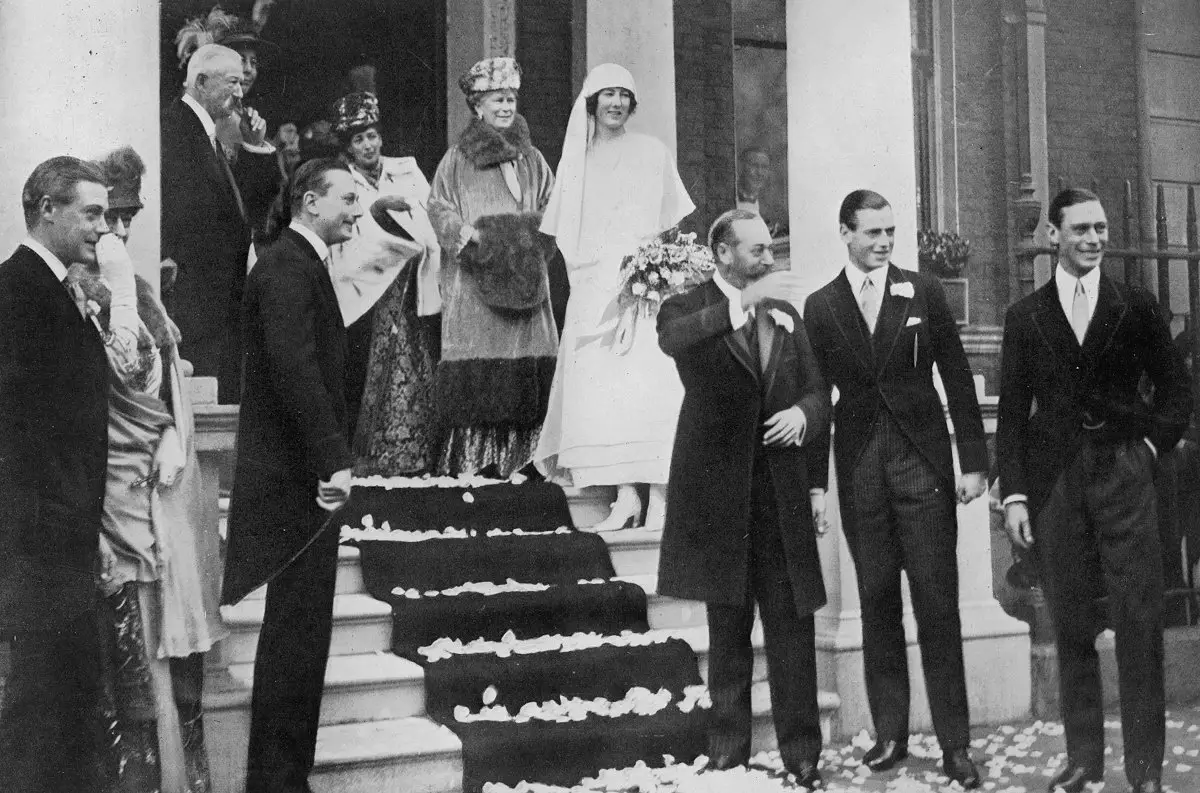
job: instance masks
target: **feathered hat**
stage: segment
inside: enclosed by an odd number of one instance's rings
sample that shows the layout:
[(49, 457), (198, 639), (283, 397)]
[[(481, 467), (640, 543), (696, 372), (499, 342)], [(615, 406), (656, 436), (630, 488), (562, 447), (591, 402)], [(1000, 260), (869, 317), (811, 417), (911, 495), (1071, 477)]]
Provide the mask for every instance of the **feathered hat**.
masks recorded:
[(376, 95), (368, 92), (353, 92), (337, 100), (333, 107), (333, 130), (341, 138), (345, 139), (368, 127), (378, 125), (380, 118), (379, 104)]
[(207, 44), (217, 44), (238, 50), (253, 48), (261, 56), (270, 56), (279, 52), (279, 46), (258, 36), (258, 27), (252, 22), (226, 12), (217, 5), (205, 16), (191, 19), (180, 29), (175, 38), (180, 69), (185, 68), (192, 54), (200, 47)]
[(468, 96), (477, 93), (506, 89), (519, 90), (521, 83), (521, 68), (515, 59), (510, 57), (493, 57), (478, 61), (459, 78), (460, 89)]

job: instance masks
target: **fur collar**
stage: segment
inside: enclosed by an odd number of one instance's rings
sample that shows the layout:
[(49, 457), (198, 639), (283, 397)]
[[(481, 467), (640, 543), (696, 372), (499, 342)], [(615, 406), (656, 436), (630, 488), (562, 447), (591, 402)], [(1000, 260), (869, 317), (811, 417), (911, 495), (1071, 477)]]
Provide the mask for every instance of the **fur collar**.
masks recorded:
[(495, 129), (477, 117), (473, 119), (460, 136), (458, 145), (464, 156), (478, 168), (497, 166), (501, 163), (518, 159), (533, 150), (527, 123), (521, 115), (517, 114), (511, 127), (503, 131)]
[[(162, 348), (178, 343), (181, 339), (181, 335), (177, 327), (167, 314), (165, 309), (150, 283), (139, 275), (135, 275), (138, 314), (157, 347)], [(100, 321), (103, 328), (108, 328), (111, 293), (107, 284), (98, 273), (81, 264), (73, 264), (68, 270), (68, 278), (79, 284), (87, 298), (95, 301), (101, 306)]]

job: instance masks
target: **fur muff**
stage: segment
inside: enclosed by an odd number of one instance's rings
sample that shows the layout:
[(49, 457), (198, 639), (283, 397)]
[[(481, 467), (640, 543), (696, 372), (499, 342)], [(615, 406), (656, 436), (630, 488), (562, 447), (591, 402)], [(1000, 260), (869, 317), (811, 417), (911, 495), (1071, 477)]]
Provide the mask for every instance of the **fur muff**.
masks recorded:
[(530, 156), (534, 150), (530, 137), (527, 122), (517, 113), (511, 126), (503, 130), (496, 129), (479, 118), (473, 118), (460, 136), (458, 144), (463, 155), (478, 168), (491, 167), (526, 156)]
[(463, 427), (504, 424), (522, 428), (540, 427), (547, 411), (556, 362), (555, 357), (526, 357), (513, 359), (484, 359), (442, 360), (438, 365), (436, 376), (436, 400), (442, 420), (447, 427)]
[(466, 245), (458, 256), (461, 269), (474, 280), (479, 289), (481, 300), (492, 309), (520, 314), (530, 313), (548, 299), (548, 264), (553, 252), (553, 239), (539, 233), (541, 217), (537, 212), (484, 216), (474, 222), (480, 238), (478, 245)]

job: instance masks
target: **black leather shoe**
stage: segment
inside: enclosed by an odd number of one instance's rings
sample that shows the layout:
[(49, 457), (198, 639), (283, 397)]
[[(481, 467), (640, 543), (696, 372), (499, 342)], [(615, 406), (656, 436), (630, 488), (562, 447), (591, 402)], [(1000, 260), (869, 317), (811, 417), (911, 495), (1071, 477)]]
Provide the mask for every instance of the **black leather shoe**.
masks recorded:
[(902, 742), (893, 740), (878, 741), (864, 756), (863, 763), (874, 772), (882, 772), (890, 769), (908, 757), (907, 741)]
[(1131, 793), (1162, 793), (1163, 788), (1160, 780), (1156, 779), (1148, 779), (1140, 782), (1131, 787)]
[(1103, 768), (1095, 769), (1081, 765), (1069, 764), (1052, 779), (1048, 789), (1053, 793), (1081, 793), (1087, 784), (1099, 782), (1103, 780)]
[(823, 789), (824, 785), (816, 763), (810, 763), (806, 762), (797, 765), (795, 768), (789, 768), (788, 773), (795, 777), (795, 784), (807, 790), (816, 790)]
[(981, 777), (967, 750), (964, 748), (951, 750), (944, 753), (943, 760), (943, 770), (950, 780), (958, 783), (968, 790), (978, 788), (982, 783)]

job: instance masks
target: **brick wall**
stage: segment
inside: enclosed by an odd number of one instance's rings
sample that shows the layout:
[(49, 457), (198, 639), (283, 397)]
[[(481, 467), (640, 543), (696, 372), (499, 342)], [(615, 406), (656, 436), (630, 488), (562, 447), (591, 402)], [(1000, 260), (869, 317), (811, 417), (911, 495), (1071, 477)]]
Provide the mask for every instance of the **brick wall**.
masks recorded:
[(529, 124), (533, 144), (542, 152), (551, 166), (556, 170), (561, 154), (563, 140), (574, 98), (572, 82), (572, 3), (561, 0), (519, 0), (517, 4), (516, 31), (517, 36), (516, 57), (523, 70), (520, 111)]
[(1094, 182), (1109, 215), (1113, 244), (1124, 244), (1121, 226), (1124, 179), (1133, 180), (1136, 218), (1136, 187), (1139, 167), (1137, 59), (1138, 53), (1134, 35), (1137, 3), (1133, 0), (1054, 0), (1049, 6), (1046, 51), (1049, 168), (1051, 193), (1056, 191), (1060, 179), (1069, 185), (1092, 187)]
[(734, 204), (736, 169), (732, 43), (732, 0), (674, 0), (674, 28), (678, 164), (681, 176), (698, 210), (683, 224), (685, 229), (704, 232), (719, 213)]

